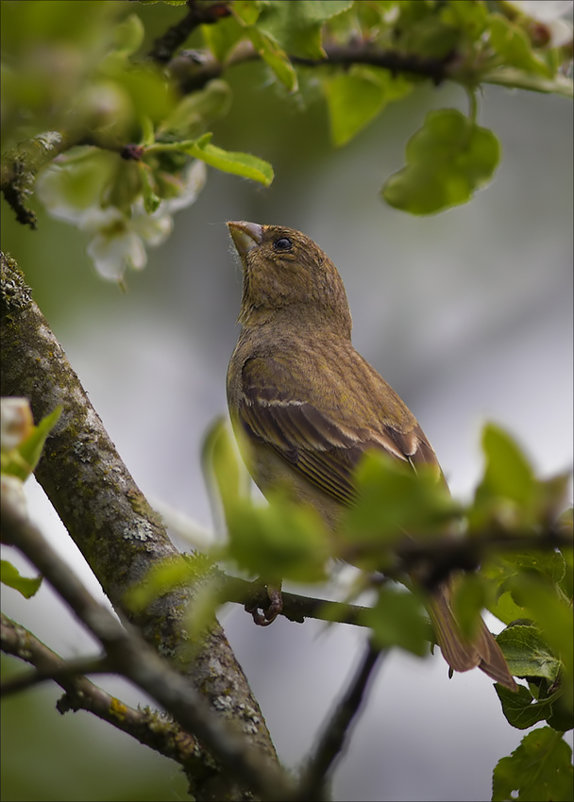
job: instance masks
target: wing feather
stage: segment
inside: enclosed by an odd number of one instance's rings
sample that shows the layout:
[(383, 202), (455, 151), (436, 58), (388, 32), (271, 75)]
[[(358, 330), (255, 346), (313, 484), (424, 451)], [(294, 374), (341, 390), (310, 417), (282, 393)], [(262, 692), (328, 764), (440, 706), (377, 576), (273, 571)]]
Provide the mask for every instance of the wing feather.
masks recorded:
[(247, 361), (243, 367), (238, 409), (239, 420), (255, 440), (270, 447), (298, 472), (324, 492), (345, 504), (350, 504), (354, 497), (353, 471), (363, 453), (369, 448), (379, 448), (395, 458), (409, 462), (414, 466), (423, 462), (436, 463), (436, 458), (422, 431), (414, 419), (409, 419), (410, 425), (402, 431), (376, 418), (372, 421), (372, 425), (352, 425), (335, 421), (332, 415), (320, 408), (318, 403), (287, 396), (289, 382), (281, 382), (280, 388), (270, 382), (271, 371), (268, 362), (258, 358)]

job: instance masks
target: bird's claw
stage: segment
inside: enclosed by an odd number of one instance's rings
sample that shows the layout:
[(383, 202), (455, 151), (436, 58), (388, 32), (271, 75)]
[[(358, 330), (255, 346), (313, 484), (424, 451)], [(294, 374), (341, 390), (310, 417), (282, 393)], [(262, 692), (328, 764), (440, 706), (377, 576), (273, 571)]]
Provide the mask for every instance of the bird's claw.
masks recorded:
[(252, 615), (254, 623), (259, 626), (269, 626), (283, 610), (283, 601), (280, 587), (266, 584), (265, 588), (268, 599), (268, 604), (262, 605), (260, 598), (251, 603), (245, 603), (245, 610)]

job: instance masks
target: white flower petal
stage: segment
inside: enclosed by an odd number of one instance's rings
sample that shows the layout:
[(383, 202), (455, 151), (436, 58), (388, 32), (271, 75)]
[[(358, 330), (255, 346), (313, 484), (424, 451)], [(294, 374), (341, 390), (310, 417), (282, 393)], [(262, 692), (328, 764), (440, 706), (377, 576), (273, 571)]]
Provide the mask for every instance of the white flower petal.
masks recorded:
[(192, 204), (196, 199), (206, 182), (207, 170), (205, 163), (199, 160), (194, 160), (186, 169), (182, 176), (182, 191), (179, 196), (167, 199), (164, 203), (167, 210), (172, 213), (180, 210)]
[(158, 210), (150, 215), (145, 213), (139, 214), (134, 214), (131, 223), (132, 228), (149, 246), (157, 246), (164, 242), (170, 234), (173, 228), (173, 221), (170, 215), (164, 212), (164, 204), (161, 204)]
[(571, 13), (573, 6), (572, 0), (512, 0), (511, 5), (518, 7), (523, 13), (535, 19), (545, 22), (549, 22)]
[(126, 269), (130, 267), (136, 269), (142, 269), (147, 262), (147, 254), (141, 238), (131, 231), (123, 230), (114, 235), (104, 232), (98, 233), (89, 243), (87, 251), (93, 261), (97, 271), (106, 279), (118, 281), (122, 279)]

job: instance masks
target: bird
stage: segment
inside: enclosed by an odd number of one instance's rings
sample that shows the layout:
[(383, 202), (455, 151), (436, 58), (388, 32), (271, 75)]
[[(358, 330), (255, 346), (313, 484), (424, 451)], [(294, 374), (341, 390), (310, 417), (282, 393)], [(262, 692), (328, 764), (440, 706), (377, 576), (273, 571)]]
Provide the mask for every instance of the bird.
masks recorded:
[[(413, 413), (380, 374), (355, 350), (351, 338), (352, 320), (344, 284), (335, 265), (314, 241), (294, 228), (231, 220), (226, 224), (242, 265), (243, 279), (239, 336), (227, 371), (227, 398), (231, 423), (250, 474), (264, 495), (280, 487), (294, 499), (314, 506), (329, 531), (335, 532), (345, 508), (353, 504), (356, 495), (354, 470), (365, 452), (375, 448), (413, 468), (426, 464), (436, 473), (437, 481), (446, 482), (434, 451)], [(427, 606), (438, 644), (451, 671), (466, 671), (477, 666), (494, 680), (515, 691), (517, 687), (499, 645), (482, 620), (472, 641), (462, 636), (451, 607), (451, 583), (449, 579), (431, 591)], [(275, 588), (267, 616), (271, 621), (281, 607)]]

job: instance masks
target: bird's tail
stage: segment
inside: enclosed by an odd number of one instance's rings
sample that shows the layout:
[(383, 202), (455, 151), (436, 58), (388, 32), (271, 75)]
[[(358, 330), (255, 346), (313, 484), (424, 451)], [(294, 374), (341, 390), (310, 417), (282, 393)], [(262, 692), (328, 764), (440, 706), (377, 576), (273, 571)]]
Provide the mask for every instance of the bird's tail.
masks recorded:
[(493, 636), (482, 620), (477, 633), (471, 641), (465, 640), (457, 624), (449, 603), (450, 591), (447, 586), (442, 586), (433, 595), (428, 605), (429, 612), (440, 648), (445, 659), (454, 671), (464, 672), (477, 666), (494, 680), (512, 690), (517, 690), (518, 687), (511, 674), (501, 650)]

